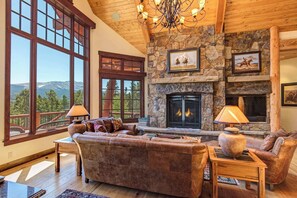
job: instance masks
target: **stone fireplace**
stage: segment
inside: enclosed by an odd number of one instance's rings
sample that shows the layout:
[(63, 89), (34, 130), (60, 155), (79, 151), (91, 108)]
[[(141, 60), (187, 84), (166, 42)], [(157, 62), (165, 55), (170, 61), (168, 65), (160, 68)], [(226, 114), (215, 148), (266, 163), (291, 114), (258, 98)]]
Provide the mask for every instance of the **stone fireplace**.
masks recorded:
[[(149, 106), (150, 118), (150, 126), (165, 128), (168, 127), (191, 128), (197, 128), (205, 130), (213, 130), (213, 96), (214, 98), (213, 82), (207, 83), (159, 83), (150, 85), (150, 93), (149, 93), (152, 105)], [(197, 122), (187, 122), (187, 126), (183, 121), (182, 116), (179, 120), (178, 119), (179, 123), (173, 123), (174, 119), (172, 120), (170, 116), (171, 114), (167, 108), (169, 104), (176, 105), (178, 112), (180, 106), (181, 113), (185, 112), (185, 113), (189, 110), (193, 113), (195, 107), (197, 112), (196, 117), (192, 117)], [(185, 101), (184, 102), (184, 108), (183, 105), (182, 99), (186, 99), (191, 103), (187, 103), (194, 106), (186, 106)], [(175, 108), (172, 114), (177, 113)], [(170, 126), (168, 125), (170, 120), (172, 121)], [(175, 101), (170, 101), (170, 99), (175, 99)], [(186, 121), (186, 115), (183, 120)]]
[[(249, 114), (252, 110), (250, 117), (252, 122), (240, 128), (249, 131), (270, 131), (270, 99), (271, 87), (269, 74), (270, 70), (269, 30), (262, 30), (247, 32), (227, 34), (215, 34), (214, 26), (203, 26), (201, 27), (185, 29), (174, 33), (163, 32), (155, 34), (147, 48), (148, 60), (147, 74), (148, 84), (148, 106), (149, 126), (162, 128), (175, 127), (199, 129), (207, 131), (219, 130), (223, 130), (223, 125), (213, 123), (214, 119), (227, 103), (237, 105), (238, 100), (238, 96), (244, 97), (246, 113)], [(191, 48), (200, 48), (200, 66), (199, 71), (186, 71), (171, 73), (167, 71), (167, 54), (168, 50), (189, 49)], [(245, 52), (251, 51), (261, 51), (261, 72), (236, 74), (232, 74), (232, 53)], [(191, 108), (185, 103), (189, 97), (194, 100)], [(186, 117), (193, 113), (197, 114), (193, 117)], [(200, 102), (199, 99), (191, 96), (200, 96)], [(258, 110), (251, 108), (257, 106)], [(173, 110), (168, 108), (173, 105)], [(255, 98), (249, 98), (246, 96), (252, 96)], [(260, 107), (262, 111), (258, 111)]]
[(167, 127), (188, 128), (196, 128), (200, 129), (201, 127), (201, 98), (200, 94), (178, 94), (180, 93), (176, 94), (167, 95), (167, 103), (166, 107), (167, 117)]

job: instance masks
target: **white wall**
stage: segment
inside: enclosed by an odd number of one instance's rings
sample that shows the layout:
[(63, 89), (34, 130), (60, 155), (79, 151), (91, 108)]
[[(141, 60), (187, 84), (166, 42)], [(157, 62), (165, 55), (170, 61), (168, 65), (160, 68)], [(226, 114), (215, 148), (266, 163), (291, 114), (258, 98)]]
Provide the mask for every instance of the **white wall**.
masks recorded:
[[(87, 0), (74, 0), (74, 5), (83, 12), (96, 23), (96, 29), (91, 30), (91, 79), (91, 117), (98, 117), (99, 113), (99, 77), (98, 73), (99, 61), (98, 50), (125, 54), (144, 57), (142, 53), (130, 44), (93, 14)], [(27, 156), (49, 149), (54, 147), (53, 140), (68, 136), (68, 133), (63, 133), (34, 140), (8, 146), (4, 146), (2, 141), (4, 138), (4, 99), (5, 91), (4, 93), (5, 71), (5, 0), (0, 0), (0, 141), (0, 165)]]
[[(293, 131), (297, 131), (297, 122), (296, 118), (297, 114), (297, 107), (286, 106), (282, 106), (281, 109), (281, 127), (283, 128), (289, 132)], [(297, 58), (293, 58), (295, 59), (290, 59), (282, 61), (281, 61), (280, 65), (281, 73), (281, 83), (286, 83), (297, 82)]]

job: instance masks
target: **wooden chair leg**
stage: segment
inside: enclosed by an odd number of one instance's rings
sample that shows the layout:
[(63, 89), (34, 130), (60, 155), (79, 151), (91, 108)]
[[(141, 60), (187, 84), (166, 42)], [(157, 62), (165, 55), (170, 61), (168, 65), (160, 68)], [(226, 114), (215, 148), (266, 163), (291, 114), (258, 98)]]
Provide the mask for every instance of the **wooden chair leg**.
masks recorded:
[(87, 178), (85, 178), (85, 183), (89, 183), (89, 179)]
[(274, 190), (274, 184), (269, 184), (269, 190), (272, 191)]

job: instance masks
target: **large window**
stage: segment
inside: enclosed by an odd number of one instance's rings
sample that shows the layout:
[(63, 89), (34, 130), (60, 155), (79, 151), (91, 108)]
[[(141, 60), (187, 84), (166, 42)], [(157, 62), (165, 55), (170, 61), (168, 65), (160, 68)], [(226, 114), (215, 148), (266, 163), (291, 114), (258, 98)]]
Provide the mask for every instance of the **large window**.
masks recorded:
[(100, 60), (100, 105), (100, 116), (105, 117), (112, 117), (121, 118), (125, 122), (136, 122), (139, 117), (143, 116), (144, 112), (144, 99), (143, 95), (144, 91), (144, 79), (145, 75), (144, 70), (144, 58), (138, 57), (128, 56), (110, 53), (103, 52), (99, 52)]
[(8, 10), (7, 10), (6, 59), (6, 106), (5, 145), (20, 142), (25, 140), (32, 139), (59, 132), (63, 132), (69, 124), (70, 120), (65, 117), (70, 107), (74, 104), (84, 104), (88, 110), (89, 106), (89, 59), (89, 39), (90, 28), (93, 28), (95, 24), (75, 8), (70, 1), (30, 0), (6, 0)]

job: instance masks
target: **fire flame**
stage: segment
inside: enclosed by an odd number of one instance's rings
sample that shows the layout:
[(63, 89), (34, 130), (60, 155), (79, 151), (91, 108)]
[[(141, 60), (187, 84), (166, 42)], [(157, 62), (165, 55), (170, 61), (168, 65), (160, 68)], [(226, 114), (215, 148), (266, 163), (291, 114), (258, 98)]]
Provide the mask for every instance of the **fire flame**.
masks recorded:
[[(192, 116), (193, 114), (190, 110), (190, 109), (189, 107), (185, 113), (185, 116), (188, 117)], [(176, 116), (181, 117), (182, 115), (182, 114), (180, 107), (176, 113)]]
[(188, 117), (192, 116), (194, 114), (190, 111), (189, 107), (186, 113), (185, 111), (185, 116)]
[(176, 112), (176, 116), (181, 117), (182, 115), (181, 109), (179, 107), (177, 114)]

